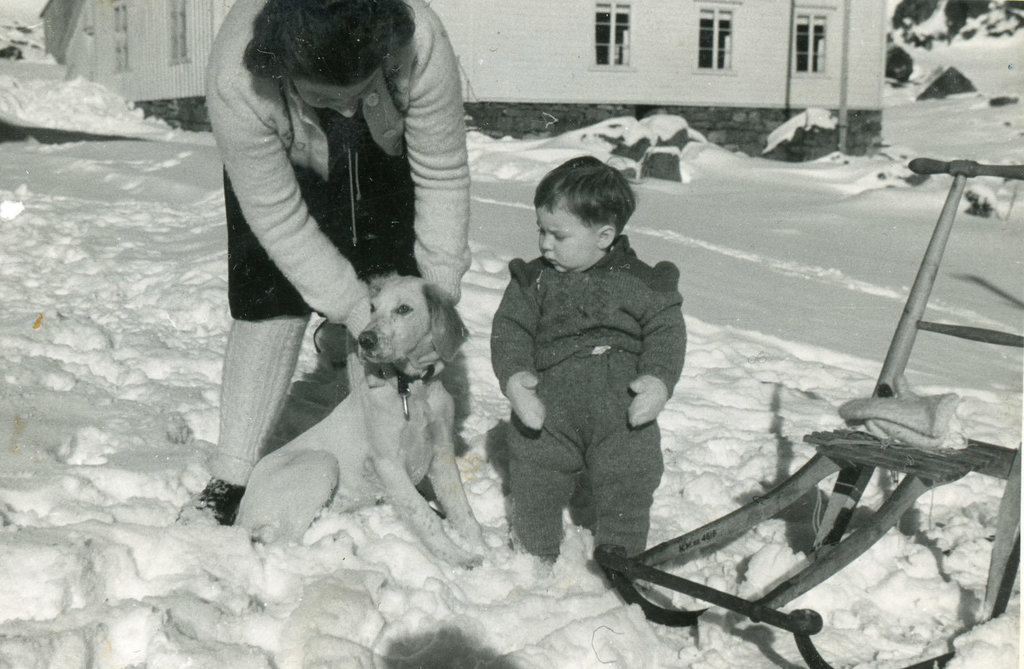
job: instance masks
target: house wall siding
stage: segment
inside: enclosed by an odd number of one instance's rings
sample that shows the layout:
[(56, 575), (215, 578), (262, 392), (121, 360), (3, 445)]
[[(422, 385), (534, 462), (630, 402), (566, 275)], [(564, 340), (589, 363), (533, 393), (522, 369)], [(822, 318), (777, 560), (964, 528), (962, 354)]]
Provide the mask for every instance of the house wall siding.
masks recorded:
[[(868, 122), (850, 124), (850, 151), (870, 146), (880, 133), (886, 28), (885, 0), (630, 0), (630, 60), (627, 66), (594, 65), (594, 28), (596, 0), (500, 0), (433, 0), (431, 4), (446, 26), (460, 64), (467, 109), (477, 127), (492, 134), (530, 135), (553, 134), (615, 116), (642, 114), (653, 108), (674, 110), (718, 143), (754, 154), (768, 133), (760, 125), (778, 123), (810, 106), (836, 110), (840, 103), (844, 2), (849, 2), (851, 33), (847, 109)], [(68, 44), (68, 72), (100, 82), (146, 109), (191, 130), (209, 127), (202, 101), (205, 84), (205, 64), (217, 30), (234, 0), (188, 0), (189, 61), (170, 63), (170, 0), (129, 1), (130, 38), (128, 71), (117, 72), (114, 53), (113, 0), (65, 0), (85, 3)], [(807, 12), (827, 17), (825, 73), (790, 75), (791, 14)], [(704, 70), (696, 66), (701, 9), (732, 11), (732, 64), (728, 70)], [(745, 129), (734, 118), (760, 119)]]
[[(495, 2), (484, 0), (433, 0), (431, 5), (445, 22), (461, 65), (466, 101), (616, 104), (803, 107), (836, 107), (841, 81), (843, 0), (631, 0), (631, 58), (628, 67), (594, 66), (594, 0), (523, 0)], [(206, 62), (216, 31), (233, 0), (188, 0), (190, 63), (169, 62), (169, 1), (128, 2), (131, 27), (129, 72), (115, 71), (112, 0), (82, 0), (86, 5), (70, 38), (66, 61), (78, 72), (107, 85), (132, 100), (165, 99), (203, 94)], [(884, 78), (885, 0), (849, 0), (852, 29), (847, 103), (851, 108), (880, 109)], [(791, 8), (827, 16), (827, 73), (814, 75), (796, 74), (787, 80)], [(727, 71), (701, 70), (696, 65), (700, 12), (703, 7), (733, 11), (732, 67)], [(54, 18), (72, 1), (51, 3)], [(92, 14), (93, 37), (84, 33)]]
[[(678, 0), (671, 2), (640, 0), (631, 1), (631, 55), (629, 67), (594, 66), (594, 0), (570, 0), (558, 3), (541, 0), (524, 0), (467, 7), (464, 0), (434, 0), (432, 6), (444, 20), (462, 67), (467, 101), (599, 103), (620, 104), (807, 107), (836, 106), (839, 96), (843, 13), (841, 0), (795, 0), (795, 10), (826, 15), (828, 22), (826, 45), (827, 73), (793, 76), (788, 83), (791, 0)], [(851, 0), (851, 37), (848, 105), (875, 110), (881, 107), (885, 33), (883, 0)], [(701, 8), (727, 9), (733, 12), (732, 67), (727, 71), (700, 70), (696, 63)], [(544, 48), (523, 48), (532, 43)]]
[(206, 62), (215, 32), (215, 13), (211, 8), (221, 3), (208, 0), (186, 0), (188, 59), (182, 62), (171, 62), (170, 45), (170, 2), (166, 0), (150, 0), (145, 3), (128, 1), (128, 68), (123, 71), (118, 70), (115, 51), (114, 4), (111, 0), (86, 0), (64, 55), (71, 76), (81, 76), (100, 83), (132, 101), (162, 98), (174, 98), (201, 95), (204, 91)]

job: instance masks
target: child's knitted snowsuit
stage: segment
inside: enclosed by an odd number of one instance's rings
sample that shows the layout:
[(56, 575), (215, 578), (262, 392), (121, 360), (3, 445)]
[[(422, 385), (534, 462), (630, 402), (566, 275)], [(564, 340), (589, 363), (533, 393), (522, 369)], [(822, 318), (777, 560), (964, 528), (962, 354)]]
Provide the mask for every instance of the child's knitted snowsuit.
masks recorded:
[(646, 548), (650, 506), (663, 471), (659, 429), (655, 421), (634, 429), (628, 425), (628, 409), (633, 397), (627, 385), (640, 375), (652, 375), (663, 381), (670, 394), (681, 374), (685, 354), (686, 334), (678, 288), (679, 269), (665, 261), (652, 268), (637, 259), (625, 236), (619, 236), (606, 257), (585, 272), (558, 272), (540, 259), (527, 263), (517, 258), (510, 263), (512, 278), (493, 320), (491, 347), (493, 368), (503, 390), (513, 373), (530, 370), (540, 381), (537, 392), (547, 411), (542, 431), (531, 431), (514, 418), (509, 434), (509, 480), (513, 531), (526, 551), (548, 558), (557, 557), (562, 534), (562, 510), (569, 504), (575, 522), (594, 531), (596, 544), (618, 544), (633, 554)]

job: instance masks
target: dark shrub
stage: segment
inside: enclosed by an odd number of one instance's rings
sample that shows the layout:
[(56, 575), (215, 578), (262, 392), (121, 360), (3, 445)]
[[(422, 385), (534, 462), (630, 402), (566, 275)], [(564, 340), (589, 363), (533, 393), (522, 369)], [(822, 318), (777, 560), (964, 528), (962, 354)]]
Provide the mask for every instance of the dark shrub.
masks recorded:
[(892, 28), (899, 29), (908, 25), (913, 26), (924, 22), (933, 15), (938, 5), (938, 0), (902, 0), (894, 10), (892, 18)]
[(903, 83), (908, 81), (913, 71), (913, 59), (905, 50), (898, 46), (890, 46), (886, 55), (886, 66), (885, 73), (886, 77), (897, 81)]
[(0, 59), (19, 60), (23, 59), (23, 52), (16, 46), (10, 45), (0, 49)]

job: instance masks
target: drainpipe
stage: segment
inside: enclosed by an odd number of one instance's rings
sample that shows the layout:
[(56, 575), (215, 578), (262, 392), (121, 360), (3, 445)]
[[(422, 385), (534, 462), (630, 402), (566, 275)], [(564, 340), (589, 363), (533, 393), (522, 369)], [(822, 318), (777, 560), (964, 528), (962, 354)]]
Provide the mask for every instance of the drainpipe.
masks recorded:
[(847, 150), (848, 120), (848, 108), (849, 66), (851, 0), (844, 0), (843, 5), (842, 48), (838, 119), (838, 151), (845, 154)]
[(791, 104), (793, 69), (793, 62), (795, 43), (795, 8), (796, 0), (790, 0), (789, 23), (787, 57), (787, 66), (785, 82), (785, 90), (784, 111), (785, 119), (788, 120), (791, 115)]

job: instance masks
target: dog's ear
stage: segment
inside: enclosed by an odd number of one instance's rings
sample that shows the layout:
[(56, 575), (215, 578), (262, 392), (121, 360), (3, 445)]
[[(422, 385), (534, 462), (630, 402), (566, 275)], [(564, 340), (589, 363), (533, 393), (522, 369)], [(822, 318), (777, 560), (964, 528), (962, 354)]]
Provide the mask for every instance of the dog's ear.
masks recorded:
[(444, 362), (449, 362), (454, 358), (459, 348), (468, 337), (468, 333), (455, 307), (455, 303), (445, 292), (435, 285), (430, 283), (424, 283), (424, 292), (430, 316), (431, 335), (434, 346)]

